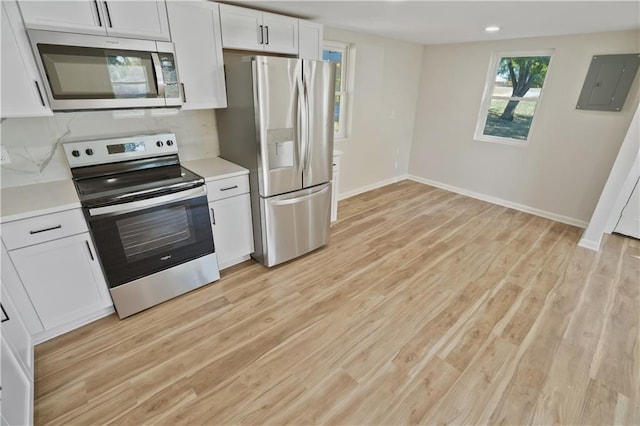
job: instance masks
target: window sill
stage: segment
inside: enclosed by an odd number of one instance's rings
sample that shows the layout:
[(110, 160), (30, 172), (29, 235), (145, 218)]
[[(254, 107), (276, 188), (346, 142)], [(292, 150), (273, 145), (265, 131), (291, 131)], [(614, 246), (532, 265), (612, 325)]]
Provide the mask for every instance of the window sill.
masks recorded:
[(483, 136), (476, 136), (472, 139), (477, 142), (487, 142), (506, 145), (522, 147), (528, 146), (529, 142), (528, 140), (523, 140), (507, 138), (495, 137), (487, 136), (481, 135)]

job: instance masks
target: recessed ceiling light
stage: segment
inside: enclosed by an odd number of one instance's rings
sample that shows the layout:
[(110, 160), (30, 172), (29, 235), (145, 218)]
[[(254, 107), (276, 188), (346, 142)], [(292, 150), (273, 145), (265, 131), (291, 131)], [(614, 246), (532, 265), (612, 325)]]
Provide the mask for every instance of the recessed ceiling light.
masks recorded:
[(487, 32), (496, 32), (500, 30), (500, 27), (498, 26), (489, 26), (485, 28), (486, 33)]

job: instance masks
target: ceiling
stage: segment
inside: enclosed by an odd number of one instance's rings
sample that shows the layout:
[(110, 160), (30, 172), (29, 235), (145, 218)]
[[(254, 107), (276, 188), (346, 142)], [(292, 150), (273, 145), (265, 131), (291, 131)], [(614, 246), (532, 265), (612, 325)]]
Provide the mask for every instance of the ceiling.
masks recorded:
[[(400, 0), (376, 1), (229, 1), (235, 4), (312, 20), (328, 26), (368, 33), (421, 44), (437, 44), (556, 35), (640, 29), (640, 1), (416, 1)], [(484, 28), (491, 25), (501, 26), (501, 30), (496, 33), (485, 33)]]

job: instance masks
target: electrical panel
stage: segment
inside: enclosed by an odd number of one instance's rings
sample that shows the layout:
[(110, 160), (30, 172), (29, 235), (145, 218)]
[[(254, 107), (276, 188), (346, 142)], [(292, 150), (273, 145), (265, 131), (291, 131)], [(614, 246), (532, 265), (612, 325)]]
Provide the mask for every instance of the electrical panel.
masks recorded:
[(597, 55), (593, 57), (576, 107), (578, 109), (608, 111), (620, 111), (624, 103), (640, 64), (640, 54), (617, 54), (613, 55)]

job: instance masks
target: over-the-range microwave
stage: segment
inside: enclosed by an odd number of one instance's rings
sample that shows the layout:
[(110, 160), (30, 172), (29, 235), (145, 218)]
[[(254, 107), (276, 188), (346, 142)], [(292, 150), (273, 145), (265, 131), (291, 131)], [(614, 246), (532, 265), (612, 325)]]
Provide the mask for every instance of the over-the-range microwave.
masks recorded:
[(182, 105), (182, 96), (175, 59), (175, 49), (172, 43), (147, 40), (141, 40), (37, 30), (29, 30), (28, 32), (38, 67), (46, 86), (45, 91), (53, 111), (100, 109), (159, 107), (178, 106)]

